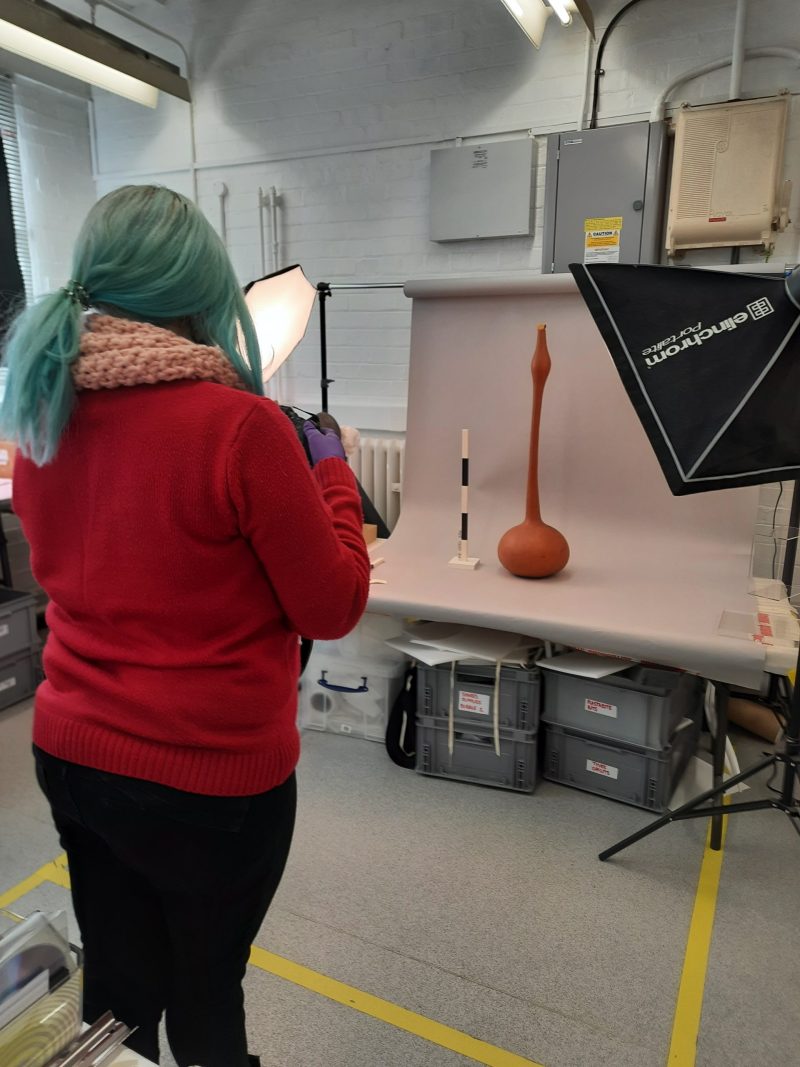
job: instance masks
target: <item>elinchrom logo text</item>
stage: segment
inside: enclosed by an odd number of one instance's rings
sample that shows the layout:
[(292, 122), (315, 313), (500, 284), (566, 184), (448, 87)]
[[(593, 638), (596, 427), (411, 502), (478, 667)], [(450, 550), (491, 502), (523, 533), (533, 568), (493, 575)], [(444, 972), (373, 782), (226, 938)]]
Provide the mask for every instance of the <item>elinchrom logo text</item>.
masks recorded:
[(702, 321), (687, 327), (678, 334), (664, 339), (657, 344), (643, 350), (642, 355), (646, 357), (645, 362), (650, 369), (670, 357), (689, 348), (702, 345), (716, 336), (734, 330), (743, 325), (761, 319), (775, 311), (768, 297), (763, 297), (747, 305), (747, 309), (723, 320), (718, 324), (704, 328)]

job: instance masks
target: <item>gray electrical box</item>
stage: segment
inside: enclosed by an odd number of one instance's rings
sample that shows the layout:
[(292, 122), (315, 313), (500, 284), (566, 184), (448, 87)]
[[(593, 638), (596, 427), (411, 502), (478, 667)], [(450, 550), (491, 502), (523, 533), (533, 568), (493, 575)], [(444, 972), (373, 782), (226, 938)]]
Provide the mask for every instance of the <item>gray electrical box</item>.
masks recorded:
[(571, 262), (659, 263), (666, 177), (667, 135), (665, 123), (636, 122), (590, 130), (553, 134), (548, 137), (542, 273), (566, 273)]
[(431, 150), (430, 236), (432, 241), (446, 241), (509, 236), (530, 236), (533, 230), (534, 151), (535, 143), (531, 137)]

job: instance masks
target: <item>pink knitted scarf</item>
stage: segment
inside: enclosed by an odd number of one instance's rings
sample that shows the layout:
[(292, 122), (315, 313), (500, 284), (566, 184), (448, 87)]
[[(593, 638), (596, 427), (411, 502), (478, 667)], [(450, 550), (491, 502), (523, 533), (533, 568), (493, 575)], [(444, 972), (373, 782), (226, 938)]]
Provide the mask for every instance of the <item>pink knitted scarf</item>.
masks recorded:
[(80, 354), (72, 365), (72, 373), (75, 386), (77, 390), (99, 390), (187, 379), (206, 380), (241, 389), (246, 388), (231, 363), (219, 348), (195, 343), (178, 335), (167, 329), (150, 324), (101, 314), (88, 316), (80, 347)]

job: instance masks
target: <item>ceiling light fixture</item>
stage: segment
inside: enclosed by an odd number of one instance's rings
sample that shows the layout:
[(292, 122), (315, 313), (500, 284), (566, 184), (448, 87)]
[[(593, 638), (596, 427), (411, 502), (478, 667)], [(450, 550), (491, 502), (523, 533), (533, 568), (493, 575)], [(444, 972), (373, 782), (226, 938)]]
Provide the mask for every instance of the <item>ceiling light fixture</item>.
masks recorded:
[(514, 18), (534, 46), (538, 49), (541, 43), (547, 21), (551, 10), (544, 4), (543, 0), (501, 0), (504, 5)]
[(543, 0), (500, 0), (504, 5), (536, 48), (540, 47), (547, 22), (551, 14), (555, 13), (562, 24), (568, 25), (572, 22), (573, 12), (577, 12), (591, 34), (594, 38), (594, 21), (592, 11), (588, 0), (549, 0), (549, 5)]
[(3, 0), (0, 19), (0, 48), (64, 74), (152, 108), (156, 106), (159, 90), (187, 101), (191, 99), (189, 85), (177, 67), (41, 0)]

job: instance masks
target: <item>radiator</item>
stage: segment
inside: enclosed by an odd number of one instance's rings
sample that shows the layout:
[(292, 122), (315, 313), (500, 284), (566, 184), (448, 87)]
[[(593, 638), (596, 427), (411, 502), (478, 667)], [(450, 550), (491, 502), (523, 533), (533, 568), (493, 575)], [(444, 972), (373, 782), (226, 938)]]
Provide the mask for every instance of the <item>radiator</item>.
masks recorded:
[(351, 467), (372, 502), (390, 530), (394, 528), (400, 511), (402, 490), (405, 444), (404, 440), (362, 437), (358, 451), (350, 458)]

